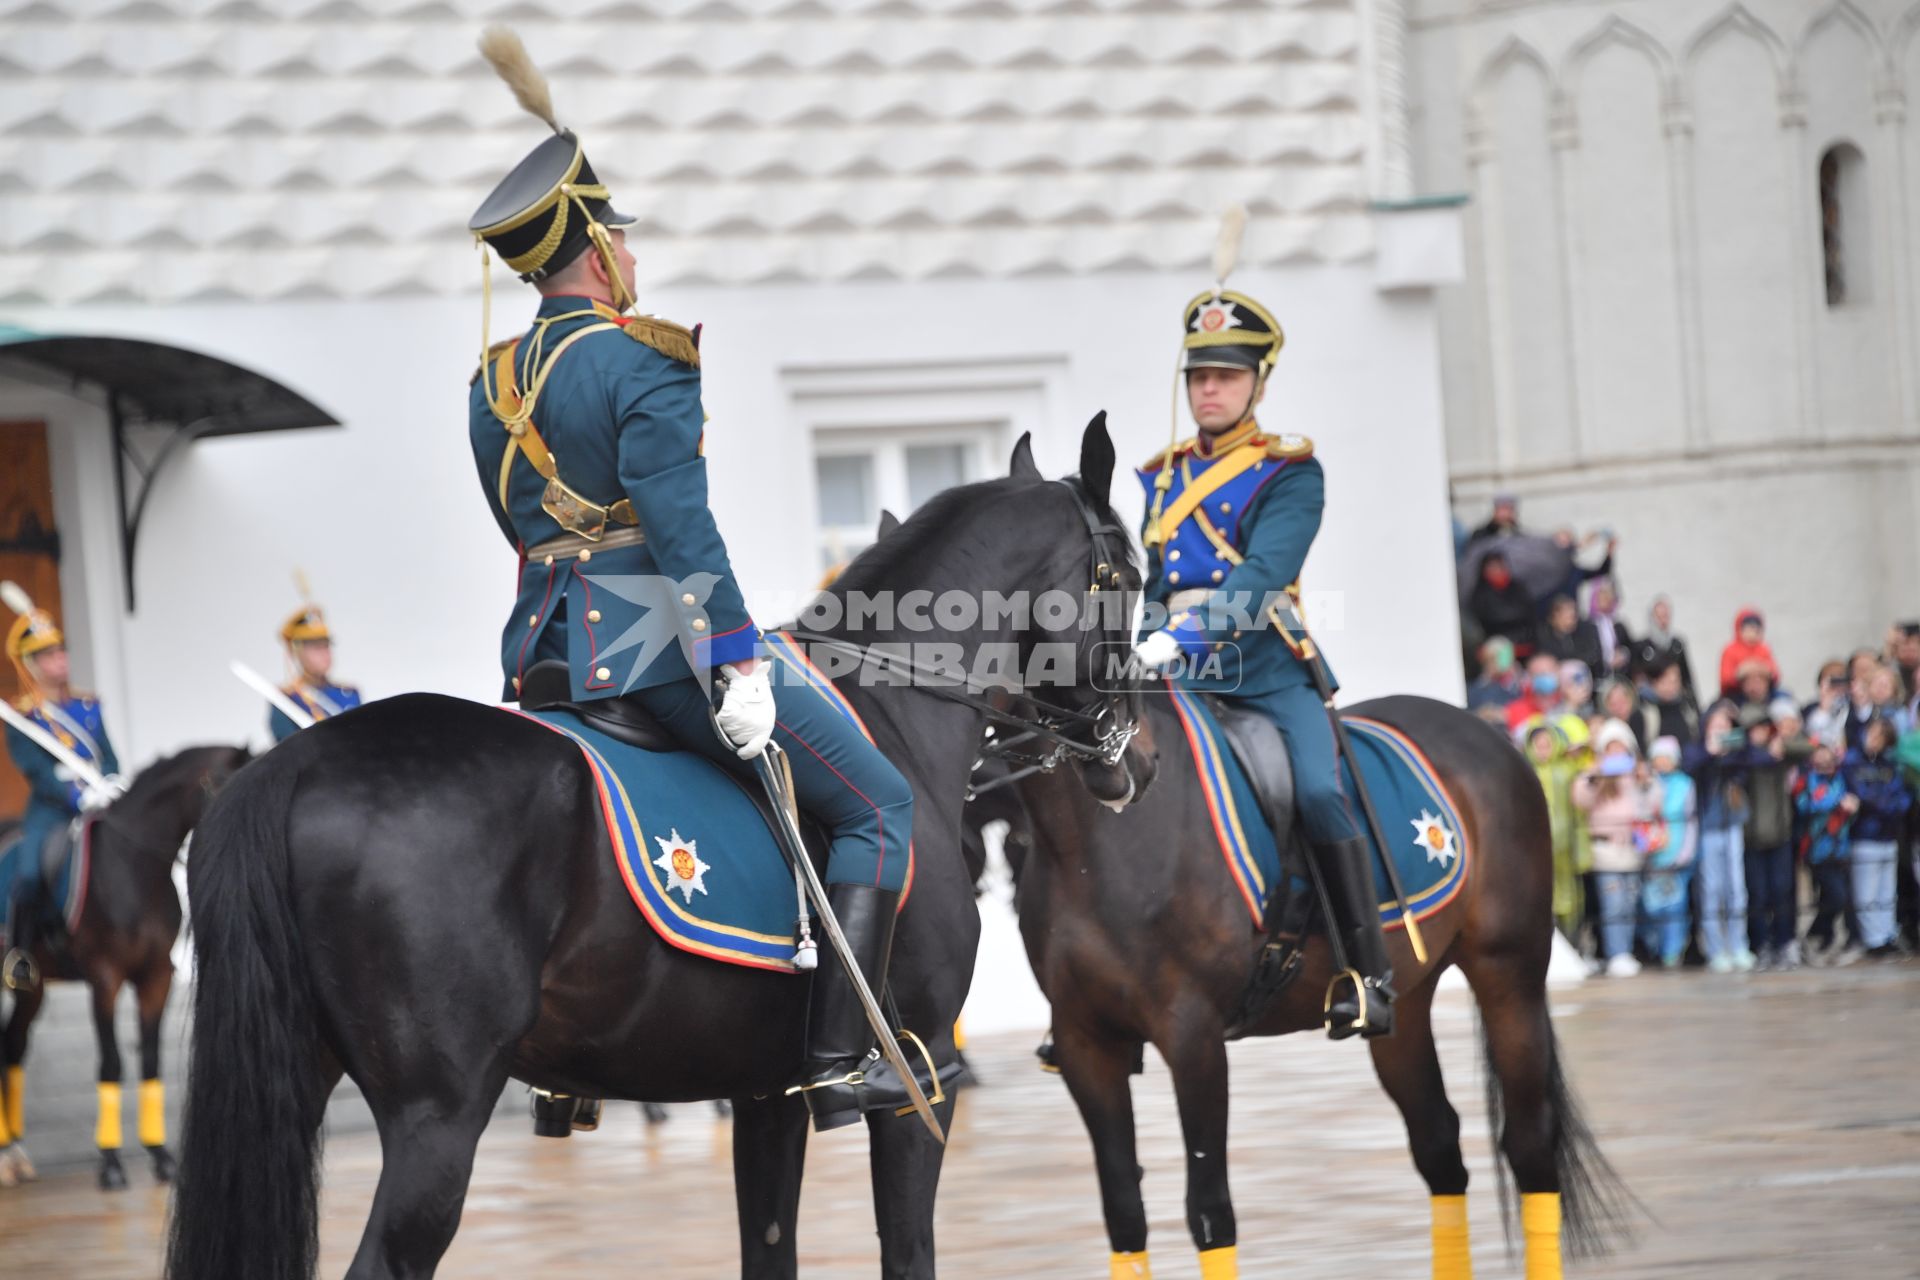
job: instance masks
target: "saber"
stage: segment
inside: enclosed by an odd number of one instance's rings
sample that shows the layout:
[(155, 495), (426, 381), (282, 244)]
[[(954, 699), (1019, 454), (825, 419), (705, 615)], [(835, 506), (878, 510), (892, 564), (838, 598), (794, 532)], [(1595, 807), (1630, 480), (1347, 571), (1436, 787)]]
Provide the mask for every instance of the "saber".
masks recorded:
[(1283, 617), (1280, 604), (1269, 607), (1269, 616), (1286, 640), (1300, 655), (1311, 673), (1315, 688), (1326, 709), (1338, 751), (1351, 763), (1356, 795), (1397, 903), (1416, 960), (1422, 965), (1428, 964), (1428, 957), (1418, 922), (1410, 910), (1390, 848), (1370, 797), (1362, 768), (1352, 752), (1346, 728), (1335, 707), (1334, 692), (1325, 664), (1297, 611), (1289, 607)]
[(93, 764), (83, 759), (30, 718), (19, 712), (4, 700), (0, 700), (0, 718), (48, 753), (59, 763), (72, 771), (88, 790), (116, 800), (125, 794), (125, 788), (104, 777)]
[(818, 921), (844, 968), (878, 1041), (880, 1052), (901, 1078), (912, 1107), (938, 1142), (945, 1146), (944, 1133), (899, 1046), (875, 996), (858, 967), (806, 849), (796, 821), (793, 799), (786, 786), (784, 751), (770, 740), (754, 762), (755, 771), (777, 812), (780, 843), (802, 879)]
[(229, 668), (233, 675), (262, 696), (300, 729), (311, 727), (315, 722), (311, 715), (288, 697), (284, 692), (237, 659), (230, 661)]

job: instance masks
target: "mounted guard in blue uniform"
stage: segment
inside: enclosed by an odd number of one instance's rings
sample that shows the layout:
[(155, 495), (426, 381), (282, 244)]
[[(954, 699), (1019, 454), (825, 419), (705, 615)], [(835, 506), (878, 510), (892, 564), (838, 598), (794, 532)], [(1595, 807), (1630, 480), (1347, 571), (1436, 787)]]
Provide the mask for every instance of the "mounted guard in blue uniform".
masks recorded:
[(1273, 313), (1246, 294), (1225, 290), (1245, 213), (1231, 212), (1215, 260), (1216, 286), (1195, 296), (1183, 307), (1184, 380), (1198, 435), (1175, 442), (1137, 469), (1149, 503), (1141, 535), (1148, 557), (1145, 599), (1164, 610), (1165, 624), (1142, 637), (1135, 649), (1146, 668), (1170, 670), (1179, 684), (1236, 701), (1265, 715), (1279, 727), (1291, 758), (1299, 817), (1328, 893), (1351, 969), (1336, 976), (1327, 998), (1328, 1031), (1333, 1038), (1388, 1035), (1392, 1027), (1390, 973), (1373, 880), (1371, 848), (1343, 791), (1331, 714), (1314, 686), (1312, 641), (1288, 628), (1287, 618), (1297, 617), (1301, 571), (1321, 522), (1325, 490), (1323, 470), (1306, 436), (1265, 432), (1255, 417), (1285, 337)]
[[(82, 812), (103, 806), (112, 798), (92, 788), (26, 734), (9, 723), (6, 733), (7, 754), (29, 783), (30, 792), (17, 843), (3, 856), (11, 863), (0, 883), (13, 882), (7, 914), (10, 949), (0, 965), (0, 976), (9, 988), (26, 989), (39, 982), (32, 956), (43, 911), (42, 873), (50, 840), (63, 839)], [(110, 781), (117, 781), (119, 762), (106, 732), (98, 698), (71, 689), (65, 637), (50, 614), (26, 601), (7, 632), (6, 651), (24, 691), (14, 709)], [(10, 604), (18, 599), (14, 585), (7, 584)]]
[[(788, 754), (798, 802), (829, 828), (828, 900), (873, 991), (882, 992), (911, 840), (913, 794), (903, 776), (822, 695), (803, 685), (775, 685), (709, 503), (698, 330), (634, 312), (636, 266), (623, 229), (635, 220), (614, 208), (578, 137), (557, 124), (547, 84), (514, 34), (495, 27), (482, 39), (482, 50), (525, 107), (553, 130), (491, 193), (470, 221), (486, 270), (489, 249), (542, 296), (528, 330), (485, 349), (470, 389), (470, 441), (486, 503), (520, 562), (516, 602), (502, 636), (503, 695), (529, 708), (571, 703), (591, 717), (657, 719), (680, 743), (752, 781), (751, 760), (774, 738)], [(819, 1129), (851, 1123), (867, 1110), (906, 1105), (906, 1089), (877, 1058), (869, 1025), (841, 966), (827, 963), (813, 974), (802, 1090)], [(725, 689), (716, 713), (709, 690)]]
[[(307, 599), (282, 625), (279, 634), (296, 674), (280, 691), (315, 723), (336, 716), (361, 705), (362, 698), (358, 689), (331, 681), (333, 654), (331, 633), (321, 608)], [(276, 743), (290, 737), (302, 727), (280, 707), (269, 704), (269, 728)]]

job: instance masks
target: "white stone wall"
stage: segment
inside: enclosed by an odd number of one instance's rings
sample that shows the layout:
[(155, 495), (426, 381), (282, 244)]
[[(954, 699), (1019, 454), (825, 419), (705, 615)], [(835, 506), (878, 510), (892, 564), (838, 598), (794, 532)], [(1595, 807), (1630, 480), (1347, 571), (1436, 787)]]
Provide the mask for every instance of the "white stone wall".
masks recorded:
[[(1529, 524), (1611, 525), (1623, 535), (1619, 567), (1637, 621), (1654, 590), (1671, 590), (1702, 650), (1717, 646), (1741, 602), (1766, 606), (1789, 681), (1804, 689), (1821, 658), (1879, 638), (1892, 617), (1920, 614), (1920, 566), (1914, 536), (1920, 369), (1913, 261), (1920, 248), (1920, 139), (1906, 112), (1920, 89), (1920, 7), (1911, 0), (1415, 0), (1411, 22), (1415, 143), (1422, 188), (1468, 191), (1469, 284), (1441, 293), (1449, 461), (1461, 515), (1477, 523), (1493, 490), (1519, 492)], [(1865, 154), (1865, 191), (1847, 207), (1850, 300), (1828, 307), (1821, 258), (1818, 157), (1842, 140)]]
[[(343, 421), (345, 428), (201, 442), (159, 479), (140, 544), (138, 613), (122, 618), (103, 414), (66, 411), (52, 433), (62, 518), (64, 592), (94, 610), (75, 638), (82, 675), (109, 697), (111, 727), (131, 762), (186, 743), (258, 734), (265, 709), (225, 671), (234, 656), (271, 675), (281, 670), (274, 630), (293, 603), (290, 569), (304, 567), (339, 636), (338, 672), (375, 696), (422, 688), (487, 699), (499, 691), (498, 638), (512, 594), (514, 556), (487, 515), (466, 440), (466, 390), (478, 340), (478, 298), (14, 311), (9, 317), (35, 329), (147, 336), (215, 354), (283, 381)], [(1001, 380), (1010, 361), (1053, 370), (1003, 421), (1002, 445), (1032, 426), (1040, 465), (1055, 476), (1076, 467), (1081, 428), (1104, 407), (1125, 467), (1165, 444), (1181, 307), (1195, 285), (1191, 277), (1137, 275), (1070, 280), (671, 291), (648, 298), (663, 314), (706, 323), (703, 368), (714, 506), (760, 622), (778, 623), (818, 573), (810, 436), (798, 395), (824, 373), (938, 371), (941, 392), (912, 412), (937, 415), (942, 397), (963, 403), (970, 421), (983, 413), (971, 370)], [(1329, 650), (1354, 697), (1399, 690), (1456, 696), (1435, 334), (1430, 295), (1376, 293), (1367, 268), (1250, 272), (1241, 283), (1293, 323), (1262, 420), (1313, 437), (1329, 474), (1329, 515), (1305, 576)], [(496, 297), (498, 331), (525, 322), (531, 291)], [(1141, 488), (1123, 469), (1114, 493), (1131, 522), (1141, 510)], [(39, 403), (0, 385), (0, 408)]]

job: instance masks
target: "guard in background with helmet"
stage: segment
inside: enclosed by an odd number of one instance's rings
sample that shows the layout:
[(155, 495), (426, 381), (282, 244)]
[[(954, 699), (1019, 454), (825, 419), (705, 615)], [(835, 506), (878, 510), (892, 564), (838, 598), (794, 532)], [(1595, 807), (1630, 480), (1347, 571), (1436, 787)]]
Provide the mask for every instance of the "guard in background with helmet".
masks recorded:
[(1149, 505), (1142, 535), (1149, 559), (1144, 599), (1167, 606), (1167, 624), (1141, 638), (1135, 650), (1148, 669), (1173, 668), (1179, 684), (1235, 700), (1265, 715), (1280, 728), (1291, 758), (1299, 817), (1330, 896), (1348, 961), (1356, 971), (1338, 974), (1328, 994), (1328, 1029), (1333, 1038), (1386, 1036), (1392, 1029), (1390, 973), (1373, 876), (1373, 854), (1343, 791), (1330, 713), (1313, 686), (1310, 651), (1259, 603), (1285, 594), (1298, 607), (1300, 574), (1323, 517), (1324, 475), (1306, 436), (1265, 432), (1255, 417), (1285, 335), (1271, 311), (1249, 296), (1223, 288), (1237, 252), (1246, 213), (1229, 210), (1215, 258), (1216, 285), (1190, 300), (1182, 311), (1185, 385), (1198, 436), (1176, 442), (1138, 469)]
[[(41, 875), (47, 843), (59, 833), (64, 833), (83, 811), (104, 805), (111, 798), (88, 787), (47, 751), (9, 724), (5, 737), (9, 757), (29, 783), (30, 793), (17, 844), (7, 853), (13, 884), (7, 915), (9, 950), (0, 964), (0, 978), (8, 988), (29, 989), (40, 981), (31, 955), (38, 941), (39, 914), (43, 911)], [(18, 612), (7, 633), (5, 649), (24, 691), (15, 708), (111, 781), (118, 777), (118, 758), (106, 733), (98, 699), (70, 688), (68, 653), (63, 634), (49, 612), (35, 607), (13, 583), (6, 583), (7, 604)]]
[[(308, 598), (283, 624), (279, 633), (296, 674), (281, 691), (316, 723), (360, 706), (363, 698), (357, 688), (334, 683), (331, 677), (333, 659), (332, 638), (322, 610)], [(294, 734), (301, 727), (278, 706), (269, 706), (269, 728), (277, 744)], [(301, 592), (303, 598), (310, 594), (302, 583)]]

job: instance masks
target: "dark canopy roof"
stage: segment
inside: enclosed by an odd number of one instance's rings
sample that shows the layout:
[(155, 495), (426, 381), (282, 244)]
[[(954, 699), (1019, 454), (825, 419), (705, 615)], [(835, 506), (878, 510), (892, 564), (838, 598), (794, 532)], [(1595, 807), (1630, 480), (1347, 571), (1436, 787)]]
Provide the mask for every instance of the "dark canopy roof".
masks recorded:
[(41, 375), (37, 380), (77, 390), (86, 385), (108, 392), (129, 420), (192, 427), (195, 438), (338, 425), (338, 421), (300, 395), (272, 379), (213, 356), (146, 340), (91, 336), (49, 336), (0, 325), (0, 365), (24, 367)]

